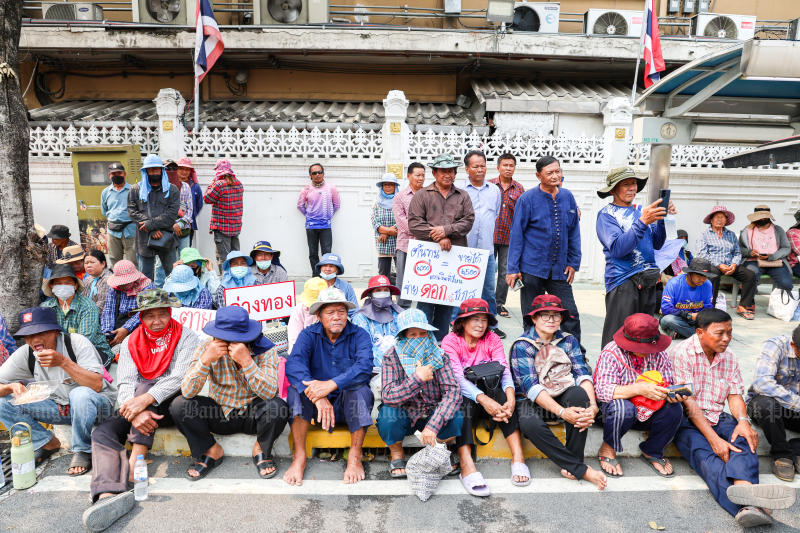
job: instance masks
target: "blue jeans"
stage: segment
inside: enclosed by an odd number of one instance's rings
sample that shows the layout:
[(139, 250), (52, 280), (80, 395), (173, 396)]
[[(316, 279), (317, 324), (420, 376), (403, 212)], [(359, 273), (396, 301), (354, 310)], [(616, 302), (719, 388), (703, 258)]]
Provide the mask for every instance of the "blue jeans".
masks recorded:
[(793, 282), (792, 277), (792, 273), (786, 266), (766, 268), (759, 267), (756, 261), (749, 261), (744, 265), (755, 274), (756, 286), (761, 275), (766, 274), (771, 277), (776, 287), (787, 290), (792, 290)]
[[(405, 409), (381, 404), (376, 424), (377, 429), (381, 438), (388, 446), (399, 442), (416, 431), (422, 431), (425, 427), (429, 417), (419, 418), (412, 428), (411, 420)], [(460, 436), (463, 423), (463, 412), (459, 409), (453, 418), (438, 431), (437, 438), (443, 440)]]
[(8, 430), (14, 423), (25, 422), (31, 426), (33, 437), (34, 449), (39, 450), (52, 439), (53, 433), (42, 426), (39, 422), (57, 425), (72, 425), (72, 452), (80, 452), (91, 453), (91, 434), (94, 424), (110, 416), (113, 407), (109, 399), (86, 386), (80, 386), (71, 390), (69, 396), (69, 411), (67, 416), (61, 416), (56, 401), (48, 400), (17, 406), (11, 404), (12, 396), (0, 397), (0, 421)]
[(684, 338), (688, 338), (696, 333), (696, 322), (687, 319), (677, 315), (670, 314), (666, 315), (663, 315), (660, 321), (661, 328), (668, 332), (674, 332)]

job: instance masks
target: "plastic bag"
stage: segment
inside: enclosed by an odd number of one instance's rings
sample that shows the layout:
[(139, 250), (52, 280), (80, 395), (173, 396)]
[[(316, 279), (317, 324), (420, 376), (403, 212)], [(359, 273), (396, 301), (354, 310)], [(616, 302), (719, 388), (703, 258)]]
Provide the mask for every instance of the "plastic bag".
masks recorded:
[[(451, 471), (450, 457), (451, 453), (443, 442), (433, 446), (429, 445), (413, 455), (408, 459), (406, 467), (406, 474), (413, 491), (422, 502), (427, 501), (436, 490), (441, 479)], [(416, 432), (417, 437), (420, 438), (420, 433)]]
[(727, 312), (727, 300), (725, 295), (721, 292), (719, 292), (717, 298), (715, 308)]
[(798, 307), (796, 309), (792, 319), (794, 321), (800, 321), (800, 305), (798, 305)]
[(800, 292), (796, 295), (784, 289), (774, 288), (770, 295), (767, 313), (783, 321), (788, 322), (792, 320), (800, 302)]

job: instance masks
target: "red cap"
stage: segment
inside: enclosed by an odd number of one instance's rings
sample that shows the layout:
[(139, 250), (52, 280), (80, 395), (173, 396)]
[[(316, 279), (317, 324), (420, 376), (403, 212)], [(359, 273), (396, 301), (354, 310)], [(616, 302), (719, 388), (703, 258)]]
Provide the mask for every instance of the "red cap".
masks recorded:
[(451, 324), (454, 324), (456, 320), (457, 320), (478, 314), (486, 314), (491, 326), (495, 326), (497, 322), (496, 318), (489, 311), (488, 303), (484, 300), (480, 298), (471, 298), (473, 299), (468, 299), (462, 302), (459, 308), (459, 312)]
[(396, 287), (392, 285), (389, 279), (385, 276), (381, 275), (371, 277), (369, 281), (368, 288), (363, 291), (361, 297), (362, 299), (366, 297), (372, 290), (380, 288), (385, 288), (389, 290), (393, 295), (399, 295), (401, 291)]
[(623, 325), (613, 336), (614, 342), (621, 348), (627, 351), (639, 353), (657, 353), (665, 350), (670, 344), (672, 340), (669, 336), (661, 334), (659, 330), (659, 321), (651, 315), (640, 313), (636, 313), (626, 318)]
[(545, 311), (568, 312), (562, 305), (561, 299), (554, 295), (548, 294), (543, 294), (534, 298), (532, 305), (532, 310), (526, 315), (531, 316), (539, 312)]

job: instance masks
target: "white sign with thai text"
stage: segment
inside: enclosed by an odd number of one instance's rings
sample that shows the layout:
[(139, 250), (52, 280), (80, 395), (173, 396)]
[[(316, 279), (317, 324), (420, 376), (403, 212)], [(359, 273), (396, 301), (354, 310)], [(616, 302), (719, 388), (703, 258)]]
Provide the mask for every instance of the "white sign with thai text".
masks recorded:
[(225, 306), (240, 306), (247, 310), (252, 320), (265, 321), (288, 317), (291, 313), (292, 308), (296, 305), (294, 281), (225, 289)]
[(212, 310), (186, 307), (172, 308), (172, 318), (178, 322), (199, 334), (203, 334), (202, 328), (211, 321), (215, 320), (216, 311)]

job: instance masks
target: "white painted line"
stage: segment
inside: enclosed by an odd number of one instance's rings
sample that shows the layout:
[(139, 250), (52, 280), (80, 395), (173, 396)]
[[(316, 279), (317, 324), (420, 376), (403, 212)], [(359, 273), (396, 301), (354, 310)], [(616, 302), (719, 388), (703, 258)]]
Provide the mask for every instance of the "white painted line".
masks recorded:
[[(196, 482), (181, 478), (151, 478), (149, 493), (158, 495), (179, 494), (246, 494), (316, 496), (322, 495), (339, 496), (404, 496), (413, 494), (408, 482), (400, 480), (368, 480), (352, 485), (346, 485), (340, 480), (305, 480), (302, 486), (290, 486), (278, 477), (270, 480), (250, 479), (217, 479), (209, 478)], [(654, 476), (627, 476), (616, 479), (610, 479), (605, 492), (640, 492), (708, 490), (700, 476), (692, 475), (681, 475), (668, 479)], [(585, 481), (578, 482), (559, 477), (555, 478), (534, 479), (529, 487), (517, 487), (512, 485), (510, 479), (486, 479), (493, 494), (597, 493), (594, 485)], [(27, 491), (36, 493), (55, 492), (89, 492), (90, 477), (47, 476)], [(465, 491), (458, 479), (447, 479), (440, 482), (436, 495), (464, 495)], [(785, 483), (770, 474), (760, 476), (760, 484), (780, 483), (800, 489), (800, 481)]]

